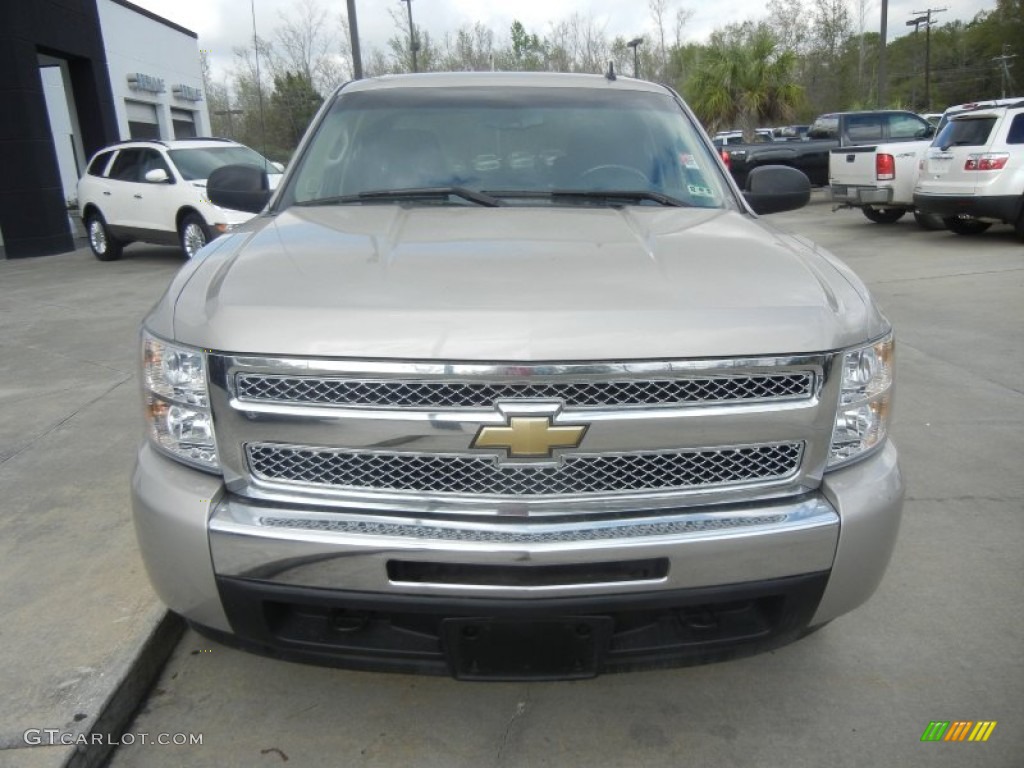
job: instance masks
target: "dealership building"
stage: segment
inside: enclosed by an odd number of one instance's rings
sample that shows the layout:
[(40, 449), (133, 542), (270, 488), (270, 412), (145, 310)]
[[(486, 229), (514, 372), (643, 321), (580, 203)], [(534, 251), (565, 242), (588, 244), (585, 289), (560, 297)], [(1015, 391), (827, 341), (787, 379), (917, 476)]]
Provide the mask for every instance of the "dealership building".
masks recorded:
[(0, 250), (6, 258), (52, 254), (74, 248), (76, 185), (90, 156), (102, 146), (128, 138), (171, 139), (210, 134), (209, 115), (204, 97), (197, 34), (124, 0), (1, 0), (0, 5)]

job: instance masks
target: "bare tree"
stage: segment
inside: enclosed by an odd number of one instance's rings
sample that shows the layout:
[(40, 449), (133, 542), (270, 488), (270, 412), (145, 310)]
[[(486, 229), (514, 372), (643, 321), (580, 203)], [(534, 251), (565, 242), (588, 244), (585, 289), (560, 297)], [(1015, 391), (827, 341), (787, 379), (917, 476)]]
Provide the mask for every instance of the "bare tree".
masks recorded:
[(847, 0), (815, 0), (813, 11), (813, 30), (815, 46), (825, 57), (829, 63), (834, 63), (844, 42), (850, 35), (852, 31), (852, 20)]
[(680, 7), (676, 11), (674, 23), (674, 45), (677, 49), (683, 45), (683, 41), (682, 36), (684, 27), (688, 24), (694, 13), (692, 9), (684, 7)]
[(474, 24), (461, 27), (453, 34), (446, 34), (444, 42), (444, 51), (440, 59), (441, 69), (451, 71), (485, 71), (495, 68), (496, 51), (493, 31), (478, 22)]
[(281, 76), (287, 73), (299, 74), (321, 94), (331, 90), (345, 77), (337, 44), (329, 35), (328, 13), (318, 0), (295, 0), (289, 13), (279, 12), (280, 25), (275, 33), (276, 55), (270, 62), (274, 75)]
[(575, 13), (566, 19), (552, 26), (550, 36), (549, 68), (558, 71), (599, 73), (605, 71), (610, 57), (610, 47), (605, 36), (605, 29), (590, 16), (584, 16)]
[(692, 10), (682, 7), (676, 9), (674, 18), (670, 18), (671, 7), (674, 3), (670, 0), (649, 0), (649, 9), (654, 28), (655, 45), (644, 52), (644, 71), (650, 79), (657, 81), (669, 81), (669, 67), (671, 53), (667, 40), (669, 23), (673, 23), (674, 45), (677, 48), (681, 46), (683, 29), (693, 14)]
[(800, 55), (807, 54), (813, 32), (809, 22), (810, 14), (803, 0), (769, 0), (767, 24), (778, 40), (782, 49), (792, 51)]
[(864, 69), (866, 57), (866, 35), (867, 19), (868, 13), (874, 5), (874, 0), (857, 0), (857, 16), (859, 41), (858, 56), (858, 89), (861, 99), (866, 100), (866, 95), (863, 87), (864, 79)]

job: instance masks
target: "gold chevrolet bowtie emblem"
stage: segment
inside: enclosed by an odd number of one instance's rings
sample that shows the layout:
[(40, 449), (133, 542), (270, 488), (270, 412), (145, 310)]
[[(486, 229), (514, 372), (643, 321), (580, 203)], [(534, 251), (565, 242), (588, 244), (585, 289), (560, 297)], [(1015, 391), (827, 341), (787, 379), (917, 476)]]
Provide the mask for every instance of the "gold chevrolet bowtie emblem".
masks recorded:
[(587, 428), (586, 426), (553, 426), (551, 417), (512, 417), (508, 426), (487, 426), (480, 429), (470, 447), (475, 448), (506, 448), (508, 457), (550, 457), (554, 447), (573, 448), (579, 445)]

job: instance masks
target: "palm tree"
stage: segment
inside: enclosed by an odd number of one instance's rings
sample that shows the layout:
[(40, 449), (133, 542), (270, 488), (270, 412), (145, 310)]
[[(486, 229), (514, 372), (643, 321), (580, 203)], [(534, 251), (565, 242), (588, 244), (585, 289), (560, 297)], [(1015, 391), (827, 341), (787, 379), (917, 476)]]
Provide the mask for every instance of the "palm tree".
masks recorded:
[(745, 141), (753, 141), (755, 127), (773, 122), (789, 122), (804, 99), (803, 88), (795, 83), (796, 55), (792, 50), (783, 50), (771, 31), (762, 26), (728, 36), (716, 35), (699, 57), (685, 87), (689, 103), (699, 117), (712, 132), (721, 128), (737, 127), (743, 130)]

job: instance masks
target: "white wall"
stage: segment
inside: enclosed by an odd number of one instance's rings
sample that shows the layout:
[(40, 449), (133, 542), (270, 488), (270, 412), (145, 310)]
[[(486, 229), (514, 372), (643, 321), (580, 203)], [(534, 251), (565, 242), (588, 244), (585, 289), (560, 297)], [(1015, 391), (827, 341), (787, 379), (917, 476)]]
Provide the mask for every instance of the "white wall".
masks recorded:
[(69, 106), (69, 95), (66, 89), (67, 78), (65, 61), (58, 65), (41, 67), (40, 72), (51, 130), (66, 201), (76, 199), (77, 195), (77, 181), (84, 168), (80, 167), (84, 162), (79, 132), (73, 124)]
[[(178, 98), (172, 91), (174, 85), (182, 84), (202, 90), (202, 80), (197, 39), (109, 0), (97, 0), (99, 15), (119, 130), (122, 139), (130, 138), (125, 99), (148, 103), (156, 106), (161, 138), (174, 139), (170, 107), (195, 111), (196, 131), (199, 136), (211, 135), (208, 108), (205, 100), (194, 102)], [(160, 93), (132, 89), (128, 82), (128, 74), (140, 73), (162, 79), (166, 90)]]

